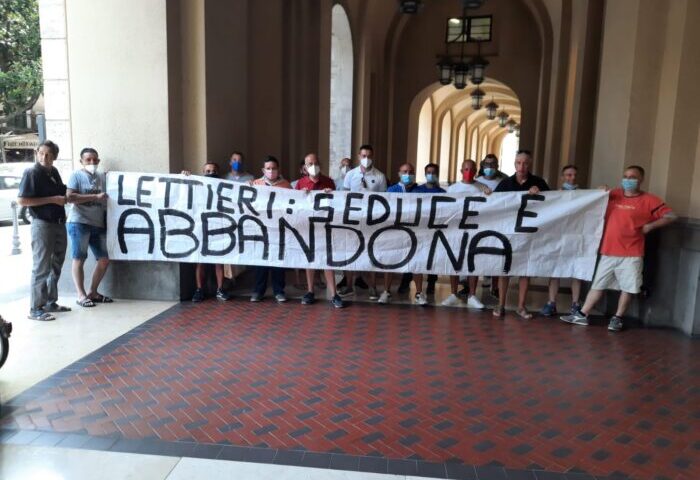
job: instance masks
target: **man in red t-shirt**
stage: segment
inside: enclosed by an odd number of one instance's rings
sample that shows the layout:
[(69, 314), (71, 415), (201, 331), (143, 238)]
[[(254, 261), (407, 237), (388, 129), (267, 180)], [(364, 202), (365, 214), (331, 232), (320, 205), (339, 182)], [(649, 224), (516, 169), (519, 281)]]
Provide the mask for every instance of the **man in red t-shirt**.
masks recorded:
[(569, 315), (560, 317), (563, 321), (579, 325), (588, 325), (588, 314), (600, 299), (605, 289), (620, 290), (620, 295), (616, 313), (610, 320), (607, 330), (618, 331), (624, 326), (622, 318), (630, 303), (633, 295), (639, 293), (641, 286), (645, 236), (651, 231), (669, 224), (676, 220), (676, 214), (659, 198), (640, 189), (645, 173), (641, 166), (629, 166), (624, 171), (621, 187), (610, 191), (605, 221), (605, 229), (600, 249), (600, 258), (597, 266), (592, 285), (582, 309)]
[[(327, 193), (335, 189), (335, 181), (329, 177), (322, 174), (320, 164), (318, 157), (315, 153), (310, 153), (306, 155), (304, 162), (304, 170), (307, 175), (300, 178), (296, 184), (295, 188), (306, 192), (315, 191), (323, 191)], [(343, 308), (345, 305), (341, 297), (337, 294), (334, 273), (332, 270), (324, 270), (324, 274), (327, 287), (332, 293), (331, 304), (336, 308)], [(303, 297), (301, 303), (304, 304), (311, 304), (315, 302), (314, 285), (315, 270), (306, 268), (307, 292)]]

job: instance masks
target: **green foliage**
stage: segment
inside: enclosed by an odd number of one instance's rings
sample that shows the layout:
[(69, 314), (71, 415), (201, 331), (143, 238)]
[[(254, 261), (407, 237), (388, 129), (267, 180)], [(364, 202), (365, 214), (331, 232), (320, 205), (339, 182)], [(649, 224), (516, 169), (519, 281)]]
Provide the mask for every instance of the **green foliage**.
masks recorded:
[(39, 17), (37, 0), (0, 0), (0, 117), (13, 115), (29, 108), (36, 100), (41, 93), (43, 85), (42, 79)]

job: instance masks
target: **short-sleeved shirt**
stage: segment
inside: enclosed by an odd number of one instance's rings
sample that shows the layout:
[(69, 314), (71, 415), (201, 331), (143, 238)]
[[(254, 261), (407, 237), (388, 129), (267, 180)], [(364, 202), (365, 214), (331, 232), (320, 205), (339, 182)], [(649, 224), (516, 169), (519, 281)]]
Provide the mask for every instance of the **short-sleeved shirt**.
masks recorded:
[(335, 190), (335, 182), (331, 178), (321, 174), (315, 183), (309, 176), (302, 177), (298, 180), (296, 184), (295, 189), (300, 190), (324, 190), (326, 189)]
[(250, 185), (257, 186), (263, 186), (279, 188), (292, 188), (289, 182), (285, 178), (280, 178), (275, 184), (270, 184), (265, 177), (261, 177), (252, 181)]
[(228, 172), (226, 179), (238, 183), (244, 183), (248, 184), (254, 180), (254, 175), (247, 173), (236, 174), (238, 173)]
[[(37, 198), (55, 196), (65, 196), (66, 192), (66, 187), (63, 183), (58, 171), (54, 166), (49, 171), (37, 163), (34, 167), (29, 168), (24, 171), (22, 179), (20, 183), (18, 196), (22, 198)], [(40, 205), (42, 206), (29, 207), (33, 217), (46, 221), (56, 223), (65, 219), (65, 210), (64, 206), (53, 204)]]
[(417, 187), (417, 184), (414, 183), (411, 187), (412, 188), (408, 188), (403, 184), (400, 182), (390, 186), (386, 191), (388, 192), (397, 193), (413, 193)]
[(642, 232), (642, 227), (646, 224), (659, 219), (673, 212), (660, 198), (645, 192), (633, 197), (625, 197), (622, 189), (618, 188), (610, 191), (606, 215), (605, 226), (600, 253), (607, 256), (634, 257), (642, 257), (644, 253), (645, 236)]
[[(68, 218), (68, 222), (85, 224), (105, 229), (106, 201), (90, 201), (90, 202), (78, 204), (78, 203), (73, 204), (69, 212)], [(83, 195), (104, 193), (106, 187), (105, 174), (99, 171), (93, 175), (82, 169), (73, 172), (69, 178), (67, 188), (73, 190), (75, 193)]]
[(412, 191), (414, 193), (444, 193), (447, 191), (438, 185), (433, 187), (428, 186), (428, 184), (422, 184), (424, 185), (419, 185), (415, 187)]
[(498, 192), (527, 191), (534, 186), (538, 187), (540, 191), (546, 191), (551, 190), (544, 179), (533, 174), (529, 174), (525, 182), (521, 184), (517, 181), (516, 175), (513, 175), (502, 180), (498, 185), (494, 191)]
[[(364, 172), (362, 172), (360, 165), (347, 173), (344, 180), (344, 190), (348, 190), (354, 192), (362, 191), (385, 192), (387, 188), (387, 183), (385, 175), (374, 167)], [(362, 182), (363, 178), (365, 182)]]
[(468, 183), (462, 182), (458, 182), (451, 185), (447, 188), (447, 193), (466, 193), (472, 195), (482, 195), (486, 193), (487, 186), (478, 182)]

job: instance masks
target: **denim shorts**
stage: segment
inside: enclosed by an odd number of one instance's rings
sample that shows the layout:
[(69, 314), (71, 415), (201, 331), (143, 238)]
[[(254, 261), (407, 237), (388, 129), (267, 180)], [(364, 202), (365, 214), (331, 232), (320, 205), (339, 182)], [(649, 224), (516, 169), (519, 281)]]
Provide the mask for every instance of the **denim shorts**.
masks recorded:
[(88, 246), (93, 253), (96, 259), (108, 258), (106, 243), (106, 228), (103, 228), (81, 223), (70, 222), (66, 224), (71, 246), (71, 254), (73, 259), (78, 259), (83, 260), (87, 258)]

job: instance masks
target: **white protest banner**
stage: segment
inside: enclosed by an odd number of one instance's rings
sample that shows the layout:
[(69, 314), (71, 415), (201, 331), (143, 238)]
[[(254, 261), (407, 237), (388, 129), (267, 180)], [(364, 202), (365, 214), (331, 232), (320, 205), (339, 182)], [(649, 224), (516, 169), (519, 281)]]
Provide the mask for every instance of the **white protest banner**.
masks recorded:
[(108, 204), (107, 219), (109, 256), (117, 260), (165, 261), (275, 266), (279, 267), (446, 274), (535, 276), (591, 279), (602, 233), (608, 194), (599, 190), (546, 192), (532, 196), (524, 192), (494, 193), (489, 196), (469, 196), (465, 194), (411, 194), (330, 192), (305, 192), (269, 187), (256, 187), (199, 176), (110, 172), (107, 181)]

